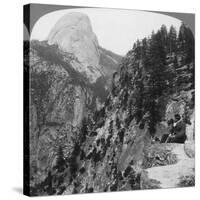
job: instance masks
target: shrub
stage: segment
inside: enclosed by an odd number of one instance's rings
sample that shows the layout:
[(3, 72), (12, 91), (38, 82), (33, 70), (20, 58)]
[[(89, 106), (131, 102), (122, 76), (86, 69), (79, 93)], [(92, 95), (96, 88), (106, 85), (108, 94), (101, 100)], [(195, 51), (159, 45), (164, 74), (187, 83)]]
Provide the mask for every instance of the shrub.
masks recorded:
[(191, 176), (182, 176), (180, 179), (180, 181), (178, 185), (180, 187), (190, 187), (195, 185), (195, 176), (193, 175), (189, 175)]

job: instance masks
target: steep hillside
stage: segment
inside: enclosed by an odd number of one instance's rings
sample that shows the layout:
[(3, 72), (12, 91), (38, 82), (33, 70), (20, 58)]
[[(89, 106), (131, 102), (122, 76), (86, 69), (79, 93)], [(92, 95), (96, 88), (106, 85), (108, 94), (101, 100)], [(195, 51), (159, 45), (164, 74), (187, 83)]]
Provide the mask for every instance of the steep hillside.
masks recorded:
[[(134, 44), (133, 49), (127, 53), (126, 57), (122, 60), (120, 72), (114, 74), (112, 84), (112, 89), (102, 109), (94, 114), (92, 123), (88, 123), (87, 128), (86, 135), (84, 143), (79, 143), (79, 150), (75, 153), (80, 159), (77, 160), (77, 170), (74, 174), (69, 187), (66, 187), (64, 194), (74, 193), (116, 191), (152, 188), (158, 188), (163, 186), (172, 187), (181, 185), (184, 178), (176, 169), (184, 162), (188, 162), (188, 166), (183, 164), (183, 170), (186, 176), (193, 177), (194, 173), (194, 159), (186, 159), (188, 151), (194, 157), (194, 130), (190, 128), (194, 126), (193, 118), (194, 108), (194, 59), (193, 55), (188, 58), (188, 50), (186, 46), (181, 45), (187, 41), (182, 41), (180, 34), (173, 43), (169, 31), (167, 41), (162, 43), (164, 37), (159, 33), (166, 27), (162, 27), (157, 33), (152, 35), (150, 39), (145, 39)], [(168, 131), (167, 121), (173, 117), (177, 113), (183, 117), (187, 125), (186, 132), (188, 139), (184, 145), (175, 144), (170, 145), (156, 144), (155, 140), (161, 139), (162, 135)], [(165, 166), (172, 166), (165, 170), (173, 170), (166, 180), (162, 180), (154, 176), (155, 180), (152, 180), (151, 167), (160, 166), (160, 177), (164, 174)], [(187, 27), (182, 25), (181, 30), (188, 31)], [(171, 50), (172, 43), (176, 48)], [(171, 185), (164, 184), (170, 182), (171, 178)], [(193, 37), (190, 33), (188, 37)]]
[[(52, 170), (56, 165), (57, 155), (60, 150), (63, 151), (64, 157), (68, 157), (72, 153), (75, 146), (74, 142), (80, 137), (80, 130), (84, 120), (94, 112), (100, 108), (107, 97), (109, 85), (108, 80), (112, 77), (112, 73), (116, 70), (119, 63), (116, 60), (115, 63), (111, 62), (105, 66), (99, 63), (100, 57), (98, 43), (93, 32), (88, 17), (78, 13), (74, 13), (65, 18), (61, 19), (58, 23), (52, 30), (47, 41), (39, 41), (35, 40), (31, 41), (29, 45), (25, 42), (25, 47), (24, 58), (25, 64), (28, 68), (30, 76), (30, 86), (29, 90), (30, 96), (30, 172), (31, 187), (43, 182), (48, 176), (48, 172)], [(116, 59), (110, 56), (111, 61)], [(105, 69), (109, 70), (109, 74), (104, 74), (108, 72)], [(103, 51), (100, 55), (104, 55)], [(31, 194), (35, 194), (33, 190)], [(41, 193), (38, 190), (36, 193)], [(109, 52), (116, 56), (116, 54)]]

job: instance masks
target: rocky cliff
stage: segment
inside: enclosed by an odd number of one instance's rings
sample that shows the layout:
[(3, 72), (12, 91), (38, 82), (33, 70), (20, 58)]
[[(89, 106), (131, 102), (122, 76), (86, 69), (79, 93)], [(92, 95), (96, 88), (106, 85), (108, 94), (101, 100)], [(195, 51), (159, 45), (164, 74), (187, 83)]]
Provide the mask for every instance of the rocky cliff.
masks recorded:
[[(74, 146), (74, 142), (79, 136), (79, 129), (81, 128), (84, 118), (86, 118), (93, 112), (101, 107), (104, 100), (107, 96), (110, 82), (106, 81), (112, 77), (112, 72), (116, 71), (121, 57), (111, 52), (108, 58), (105, 49), (100, 52), (97, 39), (92, 30), (88, 17), (79, 13), (71, 13), (59, 20), (50, 33), (47, 41), (30, 41), (30, 48), (25, 50), (25, 64), (29, 67), (30, 77), (30, 162), (31, 174), (30, 172), (31, 185), (41, 183), (47, 176), (49, 171), (55, 166), (57, 153), (61, 147), (66, 157), (73, 151)], [(104, 57), (104, 60), (111, 60), (110, 64), (104, 65), (100, 59), (100, 55)]]

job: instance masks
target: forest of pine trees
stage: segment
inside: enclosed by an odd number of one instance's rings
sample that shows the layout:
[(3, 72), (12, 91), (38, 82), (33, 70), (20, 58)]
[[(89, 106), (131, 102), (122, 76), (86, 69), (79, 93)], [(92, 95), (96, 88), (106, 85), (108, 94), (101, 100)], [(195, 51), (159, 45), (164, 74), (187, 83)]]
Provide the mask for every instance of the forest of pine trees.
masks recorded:
[[(162, 106), (162, 99), (182, 89), (184, 89), (182, 83), (192, 83), (188, 89), (192, 89), (194, 86), (194, 65), (192, 65), (192, 69), (189, 65), (194, 62), (194, 38), (192, 32), (186, 25), (182, 23), (178, 34), (174, 26), (170, 26), (169, 32), (164, 24), (156, 33), (152, 32), (151, 36), (135, 43), (132, 50), (128, 52), (122, 63), (120, 79), (121, 88), (131, 87), (134, 92), (135, 100), (134, 105), (130, 104), (129, 112), (129, 123), (134, 117), (142, 128), (145, 121), (148, 124), (149, 130), (152, 135), (155, 133), (155, 126), (162, 118), (160, 111)], [(187, 73), (191, 75), (188, 80), (184, 79), (184, 81), (180, 82), (180, 73), (176, 71), (183, 66), (188, 66), (188, 70)], [(126, 105), (127, 98), (124, 97), (123, 105)], [(132, 75), (130, 72), (130, 66), (132, 70)], [(129, 70), (125, 71), (124, 68), (128, 68)], [(130, 108), (134, 107), (134, 109)]]

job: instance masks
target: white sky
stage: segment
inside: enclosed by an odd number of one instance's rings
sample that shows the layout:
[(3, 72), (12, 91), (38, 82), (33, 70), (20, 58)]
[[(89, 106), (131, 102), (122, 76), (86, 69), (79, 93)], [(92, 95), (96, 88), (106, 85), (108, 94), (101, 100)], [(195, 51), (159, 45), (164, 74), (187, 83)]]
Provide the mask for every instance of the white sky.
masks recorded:
[(162, 24), (166, 25), (168, 29), (171, 25), (175, 26), (178, 32), (181, 23), (178, 19), (161, 14), (142, 11), (131, 10), (117, 9), (91, 8), (83, 8), (79, 9), (68, 9), (56, 11), (50, 13), (45, 15), (38, 20), (33, 28), (31, 35), (31, 39), (46, 40), (50, 31), (57, 21), (64, 15), (70, 12), (81, 12), (87, 14), (90, 19), (92, 25), (93, 31), (97, 36), (100, 46), (107, 49), (119, 54), (124, 55), (132, 48), (133, 44), (137, 39), (141, 39), (145, 37), (150, 35), (153, 30), (158, 30)]

